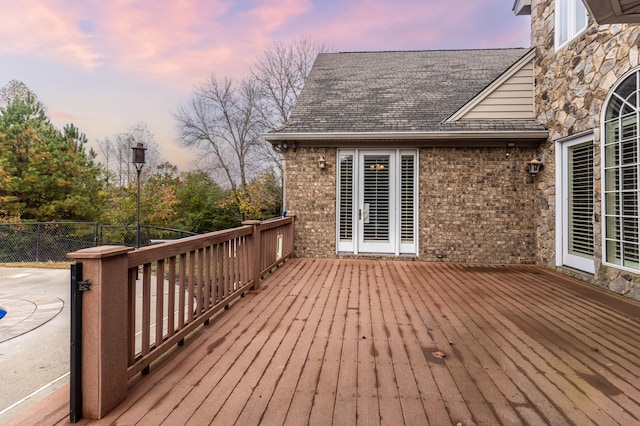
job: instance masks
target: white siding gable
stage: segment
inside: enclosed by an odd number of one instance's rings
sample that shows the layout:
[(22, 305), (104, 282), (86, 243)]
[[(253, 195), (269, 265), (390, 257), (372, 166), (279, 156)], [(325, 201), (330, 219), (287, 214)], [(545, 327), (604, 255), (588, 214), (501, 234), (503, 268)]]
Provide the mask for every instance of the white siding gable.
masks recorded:
[(501, 76), (445, 121), (452, 122), (461, 120), (504, 119), (534, 119), (534, 86), (533, 65), (534, 51), (531, 51), (509, 69)]

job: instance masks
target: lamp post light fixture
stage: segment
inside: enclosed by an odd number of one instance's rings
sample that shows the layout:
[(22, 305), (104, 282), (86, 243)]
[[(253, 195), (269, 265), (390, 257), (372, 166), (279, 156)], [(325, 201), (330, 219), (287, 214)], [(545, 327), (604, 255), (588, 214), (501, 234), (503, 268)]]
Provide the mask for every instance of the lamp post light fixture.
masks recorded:
[(527, 169), (528, 173), (532, 176), (536, 176), (540, 171), (544, 165), (544, 154), (539, 156), (528, 162), (527, 163)]
[(136, 170), (137, 174), (137, 219), (136, 234), (135, 247), (136, 249), (140, 247), (140, 174), (143, 167), (145, 163), (145, 154), (146, 148), (144, 148), (143, 143), (138, 143), (137, 145), (131, 148), (133, 152), (132, 161)]

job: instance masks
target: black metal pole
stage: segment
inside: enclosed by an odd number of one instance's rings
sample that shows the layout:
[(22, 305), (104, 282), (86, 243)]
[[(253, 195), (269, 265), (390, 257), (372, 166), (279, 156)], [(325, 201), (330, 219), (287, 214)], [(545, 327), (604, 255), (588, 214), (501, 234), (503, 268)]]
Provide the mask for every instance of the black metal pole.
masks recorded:
[(140, 178), (141, 168), (136, 165), (137, 175), (137, 216), (136, 239), (136, 243), (135, 247), (137, 250), (140, 246)]
[(82, 418), (82, 341), (82, 292), (80, 289), (80, 283), (82, 280), (82, 263), (71, 264), (71, 344), (70, 351), (71, 355), (70, 366), (70, 422), (75, 423)]
[(42, 223), (38, 222), (37, 227), (37, 232), (36, 251), (36, 257), (35, 261), (38, 262), (39, 262), (40, 253), (41, 235), (41, 224)]

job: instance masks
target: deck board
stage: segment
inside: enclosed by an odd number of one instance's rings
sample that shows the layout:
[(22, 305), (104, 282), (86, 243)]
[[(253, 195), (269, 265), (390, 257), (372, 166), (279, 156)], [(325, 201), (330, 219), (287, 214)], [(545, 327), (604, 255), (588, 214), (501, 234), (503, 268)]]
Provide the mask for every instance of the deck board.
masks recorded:
[[(100, 421), (83, 421), (79, 424), (222, 424), (226, 425), (287, 424), (437, 425), (448, 424), (640, 424), (640, 305), (551, 271), (531, 266), (476, 265), (367, 260), (293, 259), (264, 280), (258, 290), (252, 291), (188, 339), (163, 362), (131, 386), (127, 399)], [(59, 391), (8, 424), (66, 424), (64, 396)]]

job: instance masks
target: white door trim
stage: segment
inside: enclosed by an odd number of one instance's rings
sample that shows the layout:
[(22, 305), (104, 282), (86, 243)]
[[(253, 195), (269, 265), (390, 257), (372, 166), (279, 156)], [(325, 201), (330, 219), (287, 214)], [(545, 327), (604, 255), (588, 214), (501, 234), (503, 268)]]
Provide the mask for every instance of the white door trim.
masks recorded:
[[(336, 253), (369, 254), (388, 254), (392, 255), (409, 254), (414, 255), (418, 253), (418, 196), (419, 192), (418, 151), (411, 149), (340, 149), (337, 151), (336, 182)], [(364, 157), (378, 155), (388, 157), (389, 187), (389, 241), (365, 240), (364, 235), (364, 202)], [(407, 181), (403, 167), (406, 157), (411, 157), (413, 162), (406, 165), (413, 171), (412, 181)], [(414, 190), (408, 202), (413, 205), (413, 212), (407, 212), (407, 198), (403, 198), (404, 190), (408, 186)], [(402, 221), (409, 215), (413, 218), (413, 224), (405, 226)], [(343, 197), (341, 191), (348, 191), (350, 203)], [(343, 165), (345, 173), (346, 181), (342, 178)], [(341, 210), (343, 206), (349, 209), (350, 213)], [(351, 186), (341, 186), (349, 181)], [(351, 222), (347, 222), (347, 217), (351, 217)]]
[(593, 274), (595, 271), (595, 266), (594, 259), (589, 259), (568, 253), (569, 242), (568, 221), (569, 215), (568, 184), (569, 180), (568, 155), (568, 150), (570, 147), (586, 143), (593, 143), (593, 133), (578, 136), (572, 139), (565, 139), (556, 142), (556, 222), (556, 266), (567, 266)]

